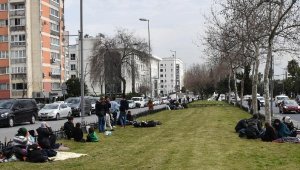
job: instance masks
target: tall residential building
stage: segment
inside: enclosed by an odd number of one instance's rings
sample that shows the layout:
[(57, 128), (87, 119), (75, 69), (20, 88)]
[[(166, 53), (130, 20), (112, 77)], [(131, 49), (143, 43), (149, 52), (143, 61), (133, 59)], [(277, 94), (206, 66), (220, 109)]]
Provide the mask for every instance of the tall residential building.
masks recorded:
[(177, 58), (177, 59), (170, 57), (172, 58), (163, 58), (161, 62), (160, 63), (159, 69), (160, 81), (160, 88), (159, 86), (161, 96), (165, 96), (170, 94), (174, 94), (176, 91), (179, 92), (183, 86), (184, 68), (183, 69), (184, 64), (183, 61)]
[(61, 85), (64, 79), (64, 49), (63, 45), (64, 21), (64, 0), (0, 0), (0, 98), (17, 98), (21, 97), (46, 98), (56, 96), (61, 94)]

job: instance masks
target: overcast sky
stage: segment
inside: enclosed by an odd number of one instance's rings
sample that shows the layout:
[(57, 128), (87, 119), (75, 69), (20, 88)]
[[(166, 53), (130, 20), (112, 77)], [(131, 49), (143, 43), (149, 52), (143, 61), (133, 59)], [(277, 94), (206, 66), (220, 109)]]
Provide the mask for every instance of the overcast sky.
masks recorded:
[[(83, 0), (84, 34), (88, 34), (94, 36), (101, 33), (112, 36), (117, 28), (126, 28), (136, 33), (136, 35), (147, 40), (148, 36), (147, 31), (147, 22), (143, 22), (139, 21), (139, 18), (146, 18), (150, 20), (151, 44), (153, 51), (152, 53), (162, 58), (172, 56), (170, 50), (174, 50), (177, 51), (177, 57), (181, 58), (188, 66), (194, 63), (203, 63), (204, 59), (201, 58), (203, 49), (195, 44), (201, 44), (199, 38), (204, 32), (204, 15), (209, 13), (213, 0)], [(65, 0), (65, 7), (66, 30), (70, 30), (70, 34), (77, 34), (80, 26), (80, 0)]]

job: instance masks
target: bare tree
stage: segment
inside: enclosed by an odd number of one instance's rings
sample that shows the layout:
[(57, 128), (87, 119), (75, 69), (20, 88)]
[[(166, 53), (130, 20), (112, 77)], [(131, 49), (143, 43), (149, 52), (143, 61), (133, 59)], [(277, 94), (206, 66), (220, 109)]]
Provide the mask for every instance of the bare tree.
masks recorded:
[(115, 82), (120, 80), (123, 86), (122, 89), (123, 89), (122, 93), (125, 94), (126, 90), (126, 77), (136, 78), (136, 74), (130, 74), (133, 73), (137, 73), (136, 68), (135, 70), (136, 65), (132, 63), (132, 56), (134, 56), (143, 63), (148, 63), (150, 58), (148, 54), (148, 45), (145, 40), (137, 37), (131, 32), (125, 29), (119, 29), (114, 37), (110, 38), (103, 38), (96, 42), (94, 48), (94, 52), (90, 59), (91, 67), (91, 79), (95, 82), (106, 81), (111, 80), (109, 81)]

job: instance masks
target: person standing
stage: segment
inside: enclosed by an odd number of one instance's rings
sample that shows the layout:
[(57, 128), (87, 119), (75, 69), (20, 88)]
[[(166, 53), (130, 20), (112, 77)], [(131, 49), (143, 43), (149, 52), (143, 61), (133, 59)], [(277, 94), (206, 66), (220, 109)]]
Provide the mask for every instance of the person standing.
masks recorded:
[(122, 97), (122, 100), (120, 102), (120, 114), (119, 118), (120, 120), (121, 126), (125, 128), (126, 124), (126, 111), (127, 111), (129, 107), (128, 100), (127, 102), (126, 98), (124, 94)]
[(106, 116), (105, 112), (109, 109), (107, 109), (107, 104), (104, 97), (100, 97), (100, 101), (97, 101), (95, 106), (95, 110), (96, 114), (98, 117), (98, 128), (100, 133), (106, 132), (105, 131), (105, 114)]
[(113, 118), (112, 126), (116, 126), (118, 122), (117, 117), (117, 116), (119, 109), (120, 105), (114, 100), (117, 98), (113, 97), (112, 96), (112, 101), (110, 101), (111, 107), (111, 111)]
[(154, 105), (152, 100), (150, 99), (147, 104), (148, 105), (148, 109), (150, 115), (151, 114), (154, 108)]
[(113, 130), (111, 123), (111, 115), (110, 110), (111, 112), (111, 107), (110, 100), (108, 96), (105, 96), (106, 107), (105, 114), (105, 130), (107, 126), (108, 128), (109, 126), (110, 130)]

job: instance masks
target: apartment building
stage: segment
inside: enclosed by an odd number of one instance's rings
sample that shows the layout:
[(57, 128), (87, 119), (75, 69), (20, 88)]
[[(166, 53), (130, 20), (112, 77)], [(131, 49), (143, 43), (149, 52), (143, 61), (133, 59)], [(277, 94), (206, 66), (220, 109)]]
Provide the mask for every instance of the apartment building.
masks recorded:
[(160, 84), (159, 82), (160, 88), (159, 86), (161, 96), (165, 96), (177, 92), (175, 91), (179, 92), (183, 86), (184, 70), (183, 65), (184, 67), (184, 65), (183, 61), (178, 58), (174, 58), (172, 57), (170, 58), (163, 58), (161, 62), (160, 61), (159, 72), (159, 78)]
[(64, 21), (64, 0), (0, 0), (0, 98), (18, 98), (22, 97), (45, 98), (61, 95), (61, 85), (64, 79), (65, 70), (64, 69), (64, 50), (63, 45)]

